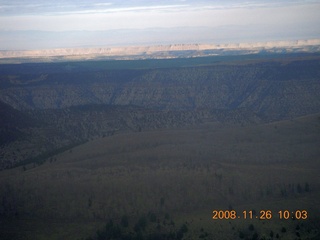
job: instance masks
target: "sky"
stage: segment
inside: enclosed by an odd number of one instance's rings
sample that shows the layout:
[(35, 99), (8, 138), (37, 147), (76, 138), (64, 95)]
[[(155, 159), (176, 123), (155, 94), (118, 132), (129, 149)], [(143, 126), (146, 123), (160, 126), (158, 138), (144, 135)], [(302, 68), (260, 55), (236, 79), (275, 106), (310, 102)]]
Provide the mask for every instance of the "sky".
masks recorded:
[(213, 44), (307, 39), (320, 38), (320, 0), (250, 0), (246, 1), (234, 0), (173, 0), (169, 1), (141, 0), (105, 0), (57, 0), (53, 1), (41, 0), (0, 0), (0, 50), (18, 50), (64, 48), (122, 46), (143, 45), (175, 44), (184, 43), (206, 43)]

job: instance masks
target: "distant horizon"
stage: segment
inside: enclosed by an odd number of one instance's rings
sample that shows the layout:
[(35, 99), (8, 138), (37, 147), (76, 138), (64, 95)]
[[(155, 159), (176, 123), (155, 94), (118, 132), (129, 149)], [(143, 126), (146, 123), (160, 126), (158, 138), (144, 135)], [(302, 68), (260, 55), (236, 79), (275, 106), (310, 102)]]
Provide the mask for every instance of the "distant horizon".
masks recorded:
[(91, 1), (59, 0), (54, 1), (32, 0), (27, 2), (3, 0), (0, 4), (0, 50), (28, 50), (91, 47), (114, 46), (133, 46), (179, 44), (222, 44), (248, 42), (279, 41), (288, 41), (306, 39), (320, 39), (320, 19), (319, 15), (320, 9), (320, 2), (316, 0), (299, 1), (295, 0), (270, 1), (262, 0), (253, 0), (248, 2), (233, 0), (224, 1), (220, 0), (211, 1), (207, 0), (195, 1), (196, 0), (152, 1), (141, 0), (131, 1), (127, 0), (119, 2), (113, 1), (95, 0)]
[(302, 53), (307, 54), (320, 53), (320, 38), (318, 39), (283, 41), (274, 41), (250, 43), (211, 44), (179, 44), (131, 46), (117, 46), (65, 48), (46, 49), (36, 50), (0, 50), (0, 64), (5, 63), (46, 62), (65, 61), (76, 60), (74, 61), (91, 60), (130, 60), (153, 59), (191, 58), (197, 57), (224, 56), (269, 54), (279, 54)]
[(3, 53), (4, 51), (13, 52), (27, 52), (48, 51), (52, 51), (62, 49), (66, 50), (71, 49), (77, 50), (78, 49), (114, 49), (137, 48), (147, 48), (175, 46), (206, 46), (210, 49), (233, 48), (251, 48), (249, 47), (257, 48), (286, 47), (309, 46), (320, 46), (320, 38), (312, 38), (308, 39), (293, 39), (273, 40), (257, 41), (223, 42), (192, 42), (154, 43), (147, 44), (143, 43), (135, 44), (126, 44), (94, 45), (75, 46), (69, 47), (44, 48), (30, 49), (0, 49)]
[[(194, 40), (190, 37), (191, 40), (187, 39), (179, 41), (173, 41), (157, 39), (153, 40), (137, 41), (134, 40), (130, 41), (121, 41), (111, 40), (106, 42), (99, 40), (94, 43), (64, 44), (57, 42), (51, 45), (45, 44), (38, 44), (35, 46), (31, 47), (26, 44), (24, 48), (17, 48), (17, 45), (7, 46), (7, 48), (3, 48), (3, 45), (0, 45), (0, 51), (34, 51), (43, 50), (66, 49), (95, 48), (103, 48), (126, 47), (137, 47), (156, 46), (179, 45), (207, 44), (212, 45), (244, 44), (251, 44), (277, 42), (291, 42), (302, 41), (319, 40), (320, 36), (306, 38), (298, 37), (278, 38), (240, 39), (224, 39), (221, 37), (220, 39), (208, 40), (199, 38), (198, 41)], [(72, 38), (76, 39), (85, 33), (92, 34), (98, 34), (104, 36), (109, 35), (107, 31), (103, 32), (77, 31), (65, 33), (66, 32), (56, 32), (34, 31), (0, 31), (0, 36), (13, 35), (19, 39), (25, 35), (33, 35), (33, 38), (49, 38), (54, 35), (57, 36), (62, 35), (68, 38)], [(119, 31), (112, 31), (114, 35), (119, 35), (119, 38), (124, 33), (128, 35), (137, 33), (134, 31), (121, 30)], [(158, 30), (158, 35), (163, 31), (168, 32), (168, 29), (163, 30)], [(147, 34), (148, 30), (142, 30)], [(152, 30), (153, 32), (157, 32), (157, 30)]]

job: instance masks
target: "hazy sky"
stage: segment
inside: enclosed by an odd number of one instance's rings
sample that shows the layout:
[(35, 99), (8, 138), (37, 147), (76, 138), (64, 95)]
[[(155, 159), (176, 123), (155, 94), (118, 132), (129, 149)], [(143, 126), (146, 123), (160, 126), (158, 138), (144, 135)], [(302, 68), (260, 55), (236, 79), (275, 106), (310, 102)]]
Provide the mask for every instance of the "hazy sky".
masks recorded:
[(100, 0), (85, 1), (81, 0), (58, 0), (54, 1), (34, 0), (0, 0), (0, 49), (37, 49), (63, 47), (101, 46), (184, 43), (215, 43), (268, 41), (275, 40), (320, 38), (320, 0), (307, 0), (303, 1), (289, 0), (253, 0), (249, 1), (227, 0), (200, 1), (196, 0), (175, 0), (171, 1), (139, 0), (106, 1)]

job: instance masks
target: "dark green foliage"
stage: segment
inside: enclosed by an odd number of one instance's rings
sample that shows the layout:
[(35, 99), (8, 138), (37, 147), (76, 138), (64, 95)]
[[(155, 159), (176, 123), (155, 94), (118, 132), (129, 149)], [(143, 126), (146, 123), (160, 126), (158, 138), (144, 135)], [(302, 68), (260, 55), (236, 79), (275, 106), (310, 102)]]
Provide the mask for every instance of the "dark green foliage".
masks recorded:
[(109, 220), (109, 222), (107, 223), (105, 228), (107, 232), (111, 230), (112, 229), (114, 225), (113, 220)]
[(186, 224), (183, 224), (180, 229), (179, 232), (182, 232), (183, 234), (188, 232), (188, 228)]
[(306, 181), (305, 186), (304, 188), (305, 192), (309, 192), (310, 190), (309, 182), (308, 184)]
[(145, 216), (141, 216), (138, 221), (137, 225), (138, 229), (143, 230), (143, 232), (146, 228), (147, 224), (147, 218)]
[(51, 158), (51, 157), (63, 152), (67, 151), (69, 149), (73, 148), (86, 142), (87, 141), (83, 141), (79, 142), (73, 143), (72, 144), (62, 147), (58, 149), (55, 149), (51, 151), (48, 151), (35, 157), (29, 158), (17, 163), (12, 166), (15, 167), (26, 165), (32, 163), (33, 163), (39, 166), (45, 163), (47, 159)]
[[(98, 230), (95, 237), (89, 239), (96, 240), (117, 240), (115, 239), (127, 240), (182, 240), (185, 235), (188, 231), (188, 227), (184, 223), (177, 231), (173, 228), (159, 227), (155, 227), (157, 223), (150, 221), (150, 219), (144, 216), (140, 216), (134, 226), (133, 230), (128, 226), (123, 226), (123, 220), (127, 221), (127, 217), (125, 214), (120, 220), (119, 224), (112, 220), (109, 220), (106, 226), (104, 231)], [(204, 238), (208, 236), (208, 233), (202, 233)]]
[(121, 221), (121, 225), (122, 227), (127, 228), (129, 226), (129, 222), (128, 217), (129, 216), (126, 215), (122, 216)]
[[(27, 115), (15, 109), (9, 105), (1, 101), (0, 102), (0, 146), (8, 144), (15, 141), (23, 139), (26, 135), (21, 129), (25, 128), (34, 127), (37, 125), (35, 120), (31, 118)], [(1, 77), (0, 78), (2, 81)], [(1, 170), (1, 165), (0, 168)]]
[(281, 193), (282, 198), (283, 197), (287, 197), (287, 190), (284, 188), (283, 187), (280, 191)]
[(157, 217), (155, 213), (151, 212), (149, 212), (148, 215), (149, 221), (153, 223), (155, 223), (157, 221)]
[(92, 198), (89, 198), (88, 201), (88, 207), (89, 209), (92, 205)]
[(259, 236), (257, 232), (254, 232), (253, 236), (252, 234), (252, 240), (258, 240)]
[(300, 184), (298, 182), (297, 187), (297, 192), (300, 193), (302, 192), (302, 188)]
[(135, 233), (140, 233), (141, 231), (141, 229), (138, 223), (137, 223), (134, 225), (134, 229)]
[(106, 234), (109, 234), (110, 238), (116, 238), (114, 239), (121, 238), (122, 234), (121, 229), (119, 226), (115, 226), (115, 227), (112, 228), (114, 229), (110, 229), (112, 230), (108, 233)]
[(182, 239), (184, 235), (183, 232), (179, 231), (178, 230), (176, 237), (177, 240), (181, 240)]
[(160, 202), (160, 206), (163, 207), (165, 202), (165, 201), (164, 197), (161, 197)]
[(239, 234), (239, 238), (242, 239), (246, 236), (245, 235), (244, 232), (240, 231)]
[(96, 233), (97, 237), (97, 240), (105, 240), (106, 238), (106, 233), (104, 232), (102, 232), (98, 230)]
[(271, 238), (273, 238), (274, 234), (275, 233), (271, 230), (270, 234), (269, 234)]
[(159, 233), (153, 233), (149, 235), (147, 239), (150, 240), (163, 240), (165, 236), (163, 234)]
[(252, 231), (254, 230), (254, 225), (252, 224), (250, 224), (248, 228), (251, 232)]
[(183, 224), (180, 228), (177, 233), (177, 239), (182, 239), (184, 235), (184, 234), (188, 232), (188, 228), (186, 224)]
[(137, 232), (135, 237), (132, 238), (135, 240), (145, 240), (143, 233), (140, 231)]
[(209, 234), (206, 232), (202, 233), (199, 235), (199, 238), (202, 238), (200, 239), (208, 237)]

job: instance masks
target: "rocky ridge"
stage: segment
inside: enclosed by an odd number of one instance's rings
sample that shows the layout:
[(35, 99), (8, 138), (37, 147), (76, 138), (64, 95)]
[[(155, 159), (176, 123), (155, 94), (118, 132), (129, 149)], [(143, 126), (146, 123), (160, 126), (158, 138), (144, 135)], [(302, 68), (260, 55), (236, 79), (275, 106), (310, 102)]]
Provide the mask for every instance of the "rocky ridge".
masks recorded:
[(15, 51), (0, 51), (0, 58), (45, 58), (60, 57), (80, 59), (93, 59), (99, 57), (106, 57), (121, 58), (126, 57), (129, 59), (135, 56), (154, 58), (167, 58), (178, 57), (171, 53), (178, 52), (192, 51), (186, 54), (190, 57), (194, 56), (213, 55), (217, 55), (224, 51), (246, 51), (250, 53), (256, 53), (260, 51), (266, 51), (275, 52), (284, 50), (290, 52), (296, 51), (309, 52), (320, 51), (320, 39), (310, 39), (308, 40), (280, 41), (249, 43), (210, 44), (182, 44), (166, 45), (144, 46), (131, 46), (117, 47), (95, 48), (72, 48), (50, 49), (37, 50)]

